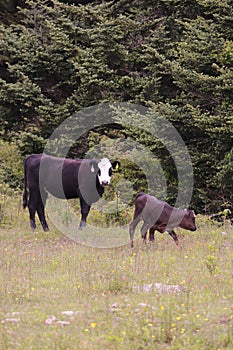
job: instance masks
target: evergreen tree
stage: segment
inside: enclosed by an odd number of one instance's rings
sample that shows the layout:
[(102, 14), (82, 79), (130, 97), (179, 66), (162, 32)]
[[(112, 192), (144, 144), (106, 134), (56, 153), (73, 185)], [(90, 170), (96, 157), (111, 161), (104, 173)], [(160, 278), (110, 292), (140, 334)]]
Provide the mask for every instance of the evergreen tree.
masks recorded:
[[(5, 1), (1, 15), (2, 21), (0, 28), (0, 113), (1, 139), (15, 141), (23, 154), (42, 151), (46, 140), (57, 126), (69, 116), (85, 107), (105, 102), (124, 101), (136, 103), (153, 108), (156, 116), (160, 115), (166, 118), (176, 127), (189, 149), (194, 167), (195, 182), (193, 205), (200, 211), (219, 211), (225, 203), (233, 209), (232, 185), (229, 177), (232, 172), (232, 76), (233, 54), (232, 27), (232, 1), (185, 0), (113, 1), (71, 1), (43, 0), (36, 1), (27, 0), (19, 2)], [(177, 177), (175, 165), (166, 149), (147, 134), (128, 129), (118, 130), (110, 135), (115, 138), (120, 133), (127, 137), (135, 138), (144, 144), (161, 159), (170, 187), (169, 199), (175, 199), (177, 183)], [(106, 130), (96, 130), (100, 137), (106, 136)], [(78, 156), (89, 146), (85, 143)], [(80, 117), (80, 125), (86, 121)]]

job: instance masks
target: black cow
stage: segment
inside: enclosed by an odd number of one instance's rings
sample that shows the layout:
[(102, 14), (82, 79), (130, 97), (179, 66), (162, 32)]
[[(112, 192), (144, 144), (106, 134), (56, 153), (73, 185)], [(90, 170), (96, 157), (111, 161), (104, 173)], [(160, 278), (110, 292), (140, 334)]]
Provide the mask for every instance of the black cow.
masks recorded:
[[(69, 159), (59, 158), (42, 154), (35, 154), (27, 157), (24, 162), (24, 182), (23, 207), (28, 206), (30, 217), (30, 224), (32, 229), (36, 229), (35, 216), (36, 211), (45, 232), (49, 229), (45, 217), (44, 210), (48, 193), (58, 198), (64, 199), (79, 198), (81, 209), (81, 217), (80, 228), (86, 226), (86, 220), (92, 203), (98, 201), (104, 192), (104, 186), (108, 186), (111, 180), (112, 170), (118, 167), (120, 163), (116, 161), (112, 163), (107, 158), (103, 158), (98, 162), (94, 160), (84, 159)], [(29, 201), (28, 199), (27, 186), (29, 190)]]
[(152, 241), (154, 240), (154, 231), (156, 230), (162, 233), (166, 231), (171, 235), (177, 245), (179, 245), (178, 237), (174, 231), (174, 227), (179, 227), (187, 230), (194, 231), (196, 230), (195, 221), (195, 216), (192, 210), (184, 210), (176, 208), (171, 206), (167, 203), (147, 194), (141, 192), (136, 195), (134, 216), (133, 220), (130, 225), (130, 235), (131, 247), (133, 247), (134, 232), (137, 225), (142, 219), (144, 222), (141, 229), (141, 236), (146, 242), (146, 235), (149, 228), (149, 240)]

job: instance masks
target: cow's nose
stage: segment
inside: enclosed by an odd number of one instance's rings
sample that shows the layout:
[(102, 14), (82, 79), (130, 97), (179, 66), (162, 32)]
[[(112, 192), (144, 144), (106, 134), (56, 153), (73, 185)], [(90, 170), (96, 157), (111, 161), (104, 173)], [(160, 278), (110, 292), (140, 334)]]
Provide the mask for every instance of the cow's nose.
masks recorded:
[(108, 186), (109, 184), (109, 182), (107, 181), (102, 181), (102, 186)]
[(196, 227), (192, 228), (191, 232), (192, 231), (196, 231)]

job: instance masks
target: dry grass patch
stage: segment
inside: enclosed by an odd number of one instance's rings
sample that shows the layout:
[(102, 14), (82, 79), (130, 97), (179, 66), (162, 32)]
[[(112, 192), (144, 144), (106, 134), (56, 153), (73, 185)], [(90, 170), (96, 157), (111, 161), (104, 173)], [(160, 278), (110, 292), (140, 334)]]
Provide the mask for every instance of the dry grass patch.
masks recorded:
[[(108, 249), (98, 249), (82, 246), (70, 240), (54, 229), (47, 233), (40, 231), (33, 233), (28, 230), (27, 215), (21, 211), (17, 218), (17, 226), (13, 224), (11, 229), (1, 229), (0, 264), (1, 285), (0, 296), (1, 303), (0, 312), (0, 349), (94, 349), (199, 349), (231, 349), (233, 344), (233, 292), (232, 288), (233, 234), (232, 226), (223, 228), (208, 222), (203, 218), (197, 218), (198, 230), (194, 233), (188, 233), (181, 230), (178, 233), (182, 243), (182, 249), (178, 249), (167, 234), (157, 234), (155, 243), (144, 246), (141, 240), (136, 241), (133, 251), (128, 245), (120, 248)], [(164, 286), (175, 285), (182, 287), (179, 292), (152, 288), (148, 290), (143, 287), (160, 283)]]

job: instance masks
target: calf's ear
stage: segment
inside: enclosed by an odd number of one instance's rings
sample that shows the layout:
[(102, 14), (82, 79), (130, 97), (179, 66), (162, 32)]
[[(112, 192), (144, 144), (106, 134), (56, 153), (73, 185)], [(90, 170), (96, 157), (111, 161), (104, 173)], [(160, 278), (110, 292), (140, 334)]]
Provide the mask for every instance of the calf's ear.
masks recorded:
[(188, 215), (191, 217), (196, 217), (195, 212), (192, 210), (188, 210)]
[(118, 171), (120, 168), (120, 162), (119, 161), (115, 161), (111, 163), (112, 165), (113, 170), (114, 170)]

